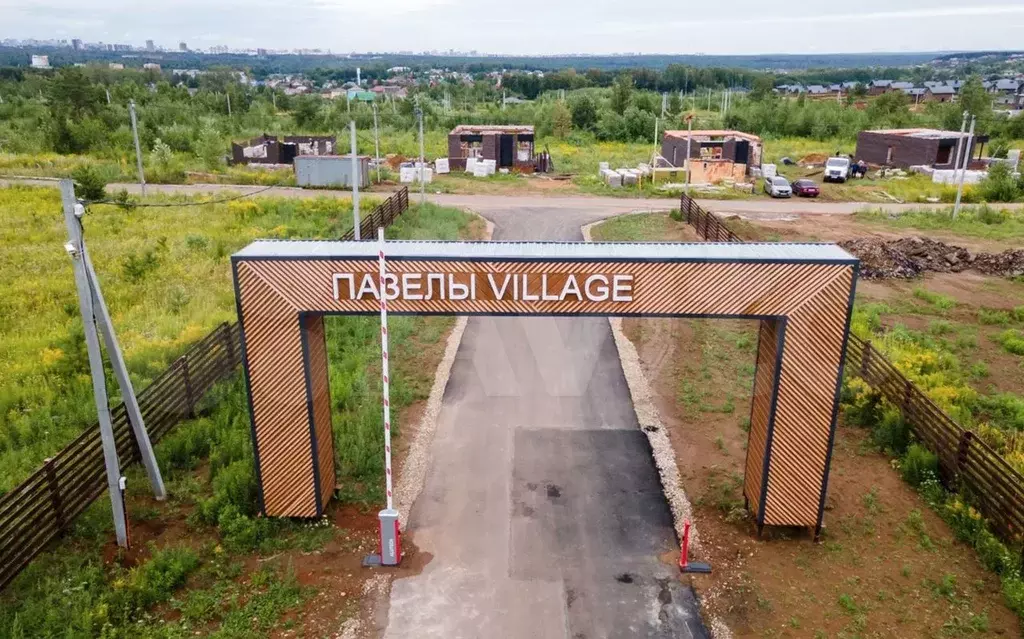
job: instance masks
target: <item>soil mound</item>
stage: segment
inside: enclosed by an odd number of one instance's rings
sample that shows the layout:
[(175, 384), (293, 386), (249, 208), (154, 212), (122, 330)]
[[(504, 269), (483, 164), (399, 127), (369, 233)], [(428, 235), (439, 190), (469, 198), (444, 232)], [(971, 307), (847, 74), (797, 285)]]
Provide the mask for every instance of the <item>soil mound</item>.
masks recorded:
[(924, 272), (960, 272), (971, 268), (985, 274), (1010, 277), (1024, 275), (1024, 249), (1011, 249), (998, 253), (971, 253), (965, 248), (926, 238), (915, 236), (893, 240), (874, 238), (861, 238), (842, 241), (838, 244), (861, 260), (860, 275), (868, 279), (883, 278), (913, 278)]

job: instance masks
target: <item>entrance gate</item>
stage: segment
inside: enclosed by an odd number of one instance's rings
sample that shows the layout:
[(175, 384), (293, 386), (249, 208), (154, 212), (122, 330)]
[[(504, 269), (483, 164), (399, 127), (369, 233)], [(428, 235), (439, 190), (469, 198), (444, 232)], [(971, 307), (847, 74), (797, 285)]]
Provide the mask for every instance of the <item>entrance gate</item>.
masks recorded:
[[(759, 525), (821, 527), (845, 348), (859, 261), (833, 244), (708, 244), (432, 242), (389, 242), (385, 293), (390, 314), (701, 317), (760, 320), (760, 324), (743, 493)], [(371, 315), (379, 314), (377, 247), (375, 243), (311, 241), (256, 241), (232, 257), (261, 510), (267, 516), (312, 517), (321, 515), (335, 487), (333, 439), (323, 316), (328, 314)]]

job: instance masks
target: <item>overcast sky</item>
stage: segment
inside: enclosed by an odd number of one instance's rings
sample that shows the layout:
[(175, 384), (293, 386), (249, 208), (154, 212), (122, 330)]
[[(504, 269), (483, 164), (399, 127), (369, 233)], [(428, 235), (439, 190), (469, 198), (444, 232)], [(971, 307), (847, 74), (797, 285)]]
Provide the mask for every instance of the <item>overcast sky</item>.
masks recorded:
[(173, 0), (166, 2), (143, 2), (124, 0), (0, 0), (0, 38), (71, 38), (142, 45), (147, 38), (168, 49), (183, 41), (199, 49), (221, 44), (241, 48), (324, 48), (335, 52), (451, 49), (510, 54), (605, 53), (609, 52), (740, 54), (973, 50), (1024, 48), (1024, 2), (1020, 0), (785, 0), (741, 0), (701, 2), (690, 0), (652, 0), (632, 3), (619, 0), (518, 0), (512, 3), (487, 0)]

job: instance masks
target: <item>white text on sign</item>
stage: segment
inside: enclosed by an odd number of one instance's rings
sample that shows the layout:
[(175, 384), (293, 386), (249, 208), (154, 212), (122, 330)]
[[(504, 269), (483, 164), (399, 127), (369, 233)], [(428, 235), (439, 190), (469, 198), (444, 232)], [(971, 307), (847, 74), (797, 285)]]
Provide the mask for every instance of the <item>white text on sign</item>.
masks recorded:
[[(473, 301), (482, 300), (536, 302), (586, 301), (591, 302), (633, 302), (634, 278), (631, 274), (606, 274), (488, 273), (387, 273), (384, 280), (384, 296), (386, 300), (438, 300)], [(379, 277), (377, 273), (335, 273), (333, 277), (333, 295), (336, 300), (380, 300)]]

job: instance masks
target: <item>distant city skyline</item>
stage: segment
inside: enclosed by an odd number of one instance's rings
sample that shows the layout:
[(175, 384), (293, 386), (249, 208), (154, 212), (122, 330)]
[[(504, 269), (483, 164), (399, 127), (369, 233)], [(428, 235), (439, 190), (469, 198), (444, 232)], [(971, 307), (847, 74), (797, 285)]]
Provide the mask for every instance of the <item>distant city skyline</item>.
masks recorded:
[(931, 0), (925, 9), (918, 0), (891, 0), (882, 8), (846, 3), (831, 5), (815, 0), (779, 0), (769, 5), (759, 0), (734, 0), (727, 8), (712, 3), (680, 9), (679, 3), (660, 0), (624, 11), (622, 3), (609, 0), (561, 3), (526, 0), (512, 6), (484, 5), (466, 0), (394, 0), (384, 3), (365, 3), (352, 0), (314, 0), (301, 4), (272, 0), (188, 0), (147, 6), (145, 12), (127, 0), (0, 0), (0, 39), (73, 40), (125, 44), (144, 50), (147, 39), (163, 50), (174, 51), (182, 41), (195, 49), (319, 49), (340, 54), (353, 52), (450, 51), (513, 55), (608, 54), (614, 53), (744, 55), (1006, 50), (1024, 47), (1024, 4), (1017, 0), (990, 0), (966, 7), (960, 0)]

